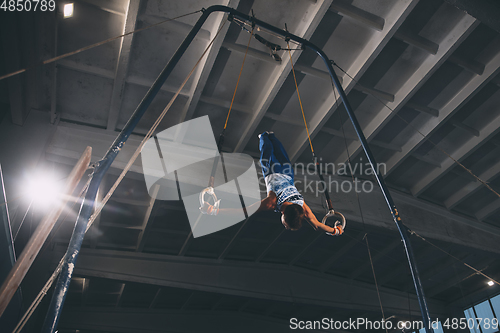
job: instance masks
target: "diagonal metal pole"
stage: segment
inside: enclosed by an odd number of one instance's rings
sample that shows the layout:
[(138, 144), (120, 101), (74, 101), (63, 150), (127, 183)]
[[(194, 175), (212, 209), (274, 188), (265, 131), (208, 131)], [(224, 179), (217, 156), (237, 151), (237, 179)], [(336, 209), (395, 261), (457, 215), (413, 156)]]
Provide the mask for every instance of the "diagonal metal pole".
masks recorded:
[(57, 325), (78, 254), (82, 243), (88, 221), (91, 215), (97, 190), (101, 180), (125, 142), (128, 138), (165, 81), (210, 14), (217, 12), (224, 12), (229, 14), (230, 20), (235, 17), (293, 41), (299, 43), (317, 53), (324, 61), (332, 79), (339, 92), (348, 114), (359, 138), (366, 155), (370, 163), (401, 236), (407, 255), (425, 327), (427, 333), (434, 333), (430, 325), (430, 316), (408, 234), (406, 227), (402, 224), (400, 216), (386, 185), (383, 178), (376, 171), (376, 162), (372, 154), (365, 137), (344, 91), (334, 71), (330, 61), (323, 51), (309, 41), (228, 7), (216, 5), (203, 10), (202, 15), (154, 83), (104, 157), (97, 166), (80, 213), (65, 257), (66, 261), (55, 289), (43, 328), (41, 333), (53, 333)]

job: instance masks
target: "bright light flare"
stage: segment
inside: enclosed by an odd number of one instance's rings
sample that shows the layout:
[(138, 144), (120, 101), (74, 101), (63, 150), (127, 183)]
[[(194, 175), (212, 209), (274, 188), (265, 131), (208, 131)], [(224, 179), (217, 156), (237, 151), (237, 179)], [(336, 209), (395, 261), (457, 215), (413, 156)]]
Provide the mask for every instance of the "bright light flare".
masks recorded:
[(44, 206), (51, 205), (58, 200), (63, 190), (63, 186), (60, 178), (56, 178), (53, 174), (49, 173), (44, 173), (40, 172), (32, 176), (32, 177), (26, 184), (25, 188), (28, 199), (37, 205)]
[(68, 18), (73, 16), (73, 3), (69, 3), (64, 5), (64, 18)]
[(493, 281), (489, 281), (487, 282), (488, 286), (493, 286), (494, 284), (494, 282)]

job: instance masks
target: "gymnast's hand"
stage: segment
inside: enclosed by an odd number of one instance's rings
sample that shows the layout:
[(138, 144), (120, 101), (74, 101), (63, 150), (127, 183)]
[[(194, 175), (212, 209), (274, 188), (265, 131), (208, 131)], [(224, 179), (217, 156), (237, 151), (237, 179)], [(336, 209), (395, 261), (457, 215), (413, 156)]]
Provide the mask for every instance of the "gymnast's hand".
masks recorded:
[(210, 203), (204, 202), (204, 204), (203, 206), (199, 208), (202, 214), (213, 215), (217, 215), (219, 211), (219, 209), (214, 207), (215, 206), (208, 204)]
[(343, 230), (342, 226), (338, 225), (340, 226), (336, 226), (332, 229), (334, 229), (334, 232), (331, 234), (335, 235), (339, 235), (339, 236), (343, 234), (344, 230)]

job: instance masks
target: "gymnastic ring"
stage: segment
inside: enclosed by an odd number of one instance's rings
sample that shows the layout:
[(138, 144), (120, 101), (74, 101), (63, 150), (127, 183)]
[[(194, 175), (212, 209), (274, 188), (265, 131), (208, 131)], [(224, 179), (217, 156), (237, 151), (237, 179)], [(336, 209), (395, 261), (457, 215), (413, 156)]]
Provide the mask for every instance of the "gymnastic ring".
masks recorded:
[[(322, 220), (322, 223), (326, 225), (326, 222), (328, 218), (335, 216), (339, 217), (338, 218), (333, 227), (340, 226), (341, 226), (343, 231), (345, 231), (346, 221), (345, 217), (339, 212), (337, 212), (332, 209), (333, 210), (329, 210)], [(334, 234), (326, 232), (327, 235), (335, 236)]]
[[(208, 187), (206, 188), (200, 192), (199, 199), (200, 203), (200, 207), (203, 208), (206, 201), (205, 200), (205, 195), (208, 194), (212, 199), (214, 203), (213, 205), (214, 209), (213, 211), (219, 210), (220, 200), (218, 200), (213, 188), (214, 187)], [(209, 204), (208, 200), (207, 203)]]

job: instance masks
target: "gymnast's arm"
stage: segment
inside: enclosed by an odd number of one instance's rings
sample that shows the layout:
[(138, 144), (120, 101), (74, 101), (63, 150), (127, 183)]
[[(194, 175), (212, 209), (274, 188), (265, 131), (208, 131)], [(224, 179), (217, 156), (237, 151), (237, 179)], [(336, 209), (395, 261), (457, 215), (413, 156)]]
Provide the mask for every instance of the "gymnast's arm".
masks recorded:
[[(274, 210), (276, 206), (276, 196), (274, 192), (269, 192), (268, 196), (259, 202), (257, 202), (245, 208), (249, 211), (254, 209), (259, 205), (255, 213), (265, 211)], [(240, 214), (241, 210), (238, 208), (220, 208), (214, 213), (214, 207), (206, 202), (205, 202), (203, 207), (200, 207), (200, 209), (203, 214), (216, 215), (222, 214), (226, 216)]]
[(314, 230), (318, 230), (330, 233), (334, 235), (340, 234), (340, 236), (343, 232), (342, 227), (338, 226), (338, 227), (333, 228), (322, 223), (318, 221), (316, 217), (313, 213), (312, 211), (306, 203), (304, 203), (303, 206), (306, 221), (312, 226)]

